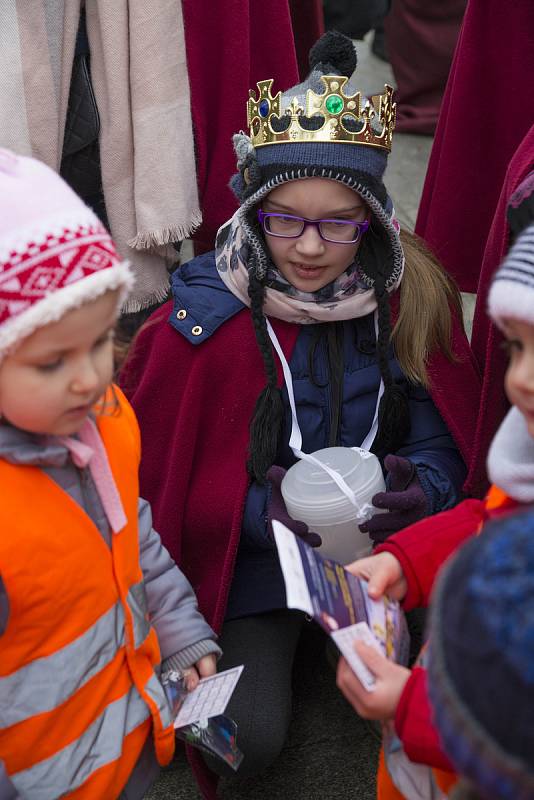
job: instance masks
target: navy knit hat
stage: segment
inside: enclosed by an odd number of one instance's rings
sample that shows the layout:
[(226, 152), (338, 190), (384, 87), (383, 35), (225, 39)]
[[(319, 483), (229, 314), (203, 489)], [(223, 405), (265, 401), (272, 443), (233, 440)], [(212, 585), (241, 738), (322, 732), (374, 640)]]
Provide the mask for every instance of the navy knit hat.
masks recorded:
[[(393, 219), (393, 206), (382, 180), (387, 163), (386, 149), (365, 144), (323, 141), (303, 142), (280, 142), (255, 148), (249, 136), (240, 132), (233, 137), (239, 172), (232, 180), (231, 185), (242, 205), (241, 217), (252, 252), (256, 276), (261, 280), (266, 273), (268, 257), (265, 247), (257, 247), (255, 210), (258, 204), (271, 190), (284, 183), (304, 178), (321, 177), (338, 181), (351, 188), (365, 200), (372, 214), (372, 235), (363, 237), (359, 250), (360, 276), (371, 288), (377, 283), (386, 290), (396, 284), (403, 267), (404, 257), (397, 224)], [(328, 31), (314, 46), (309, 55), (311, 72), (304, 82), (283, 92), (281, 100), (281, 115), (278, 120), (281, 129), (289, 121), (285, 112), (296, 97), (304, 108), (306, 91), (310, 89), (321, 95), (326, 90), (320, 76), (327, 75), (345, 76), (350, 79), (345, 87), (346, 94), (357, 91), (350, 78), (357, 64), (356, 53), (352, 41), (338, 32)], [(301, 125), (312, 129), (324, 121), (320, 117), (301, 117)], [(375, 117), (373, 123), (379, 129), (380, 121)], [(349, 119), (344, 123), (347, 128), (352, 124)]]
[[(256, 337), (265, 362), (268, 383), (258, 400), (251, 424), (251, 434), (249, 470), (255, 479), (262, 481), (268, 468), (273, 464), (282, 425), (283, 409), (277, 386), (277, 373), (262, 308), (270, 256), (257, 217), (257, 206), (272, 189), (285, 183), (306, 178), (321, 177), (337, 181), (354, 190), (363, 198), (371, 212), (371, 229), (361, 240), (358, 252), (359, 277), (375, 292), (378, 310), (377, 360), (384, 385), (384, 392), (379, 406), (378, 429), (372, 448), (380, 457), (396, 451), (409, 432), (410, 416), (406, 397), (393, 380), (389, 364), (388, 351), (391, 335), (391, 323), (388, 291), (397, 286), (404, 264), (404, 255), (399, 235), (399, 227), (393, 215), (393, 206), (382, 180), (387, 162), (387, 153), (383, 146), (341, 141), (281, 141), (254, 147), (252, 139), (242, 132), (233, 136), (239, 173), (232, 180), (231, 185), (241, 204), (239, 215), (248, 245), (249, 294)], [(304, 98), (308, 89), (323, 95), (326, 87), (320, 76), (338, 76), (349, 80), (345, 87), (347, 95), (356, 91), (350, 79), (356, 67), (356, 55), (352, 41), (340, 33), (329, 31), (317, 42), (310, 52), (310, 74), (305, 81), (282, 94), (280, 117), (270, 117), (272, 129), (282, 132), (290, 121), (286, 111), (295, 99), (305, 108)], [(325, 120), (320, 116), (299, 116), (299, 125), (310, 130), (320, 130)], [(371, 132), (378, 137), (386, 131), (377, 115), (371, 115)], [(357, 135), (362, 122), (343, 117), (343, 127)], [(390, 132), (394, 123), (394, 107), (391, 107)]]
[(481, 536), (469, 542), (443, 571), (433, 598), (428, 675), (429, 694), (434, 711), (434, 720), (445, 751), (459, 774), (468, 778), (484, 798), (495, 800), (532, 800), (534, 796), (534, 512), (530, 511), (490, 524)]

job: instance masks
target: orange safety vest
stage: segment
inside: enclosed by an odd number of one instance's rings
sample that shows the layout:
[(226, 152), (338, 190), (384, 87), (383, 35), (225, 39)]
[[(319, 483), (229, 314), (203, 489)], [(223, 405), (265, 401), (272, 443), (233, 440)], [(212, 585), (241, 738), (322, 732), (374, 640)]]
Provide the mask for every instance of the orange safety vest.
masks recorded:
[(0, 756), (16, 789), (24, 797), (50, 800), (60, 797), (88, 800), (117, 798), (125, 785), (151, 732), (159, 764), (168, 764), (174, 753), (174, 731), (169, 707), (154, 668), (161, 660), (156, 633), (149, 623), (139, 553), (137, 514), (140, 437), (134, 413), (119, 389), (114, 388), (120, 404), (116, 413), (96, 417), (128, 522), (122, 530), (112, 533), (111, 549), (89, 517), (43, 470), (33, 466), (17, 466), (0, 459), (0, 483), (3, 500), (0, 506), (0, 569), (11, 607), (6, 631), (0, 638)]
[[(384, 748), (381, 748), (377, 775), (377, 800), (410, 800), (395, 786), (387, 768), (386, 758), (384, 752)], [(492, 484), (486, 496), (484, 505), (488, 515), (492, 516), (502, 512), (509, 507), (513, 508), (516, 504), (503, 490)], [(436, 785), (444, 794), (448, 793), (457, 782), (457, 776), (453, 773), (432, 768), (432, 774)], [(475, 533), (479, 535), (485, 523), (484, 519)]]

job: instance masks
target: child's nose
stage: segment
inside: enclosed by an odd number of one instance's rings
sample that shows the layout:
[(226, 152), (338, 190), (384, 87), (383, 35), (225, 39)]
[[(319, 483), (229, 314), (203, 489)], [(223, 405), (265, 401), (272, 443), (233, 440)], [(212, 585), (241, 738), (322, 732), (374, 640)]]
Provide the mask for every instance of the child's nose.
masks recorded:
[(99, 381), (99, 374), (91, 357), (89, 356), (81, 360), (77, 367), (76, 372), (71, 383), (71, 390), (77, 393), (87, 393), (93, 391), (97, 388)]
[(313, 255), (324, 252), (325, 244), (321, 238), (317, 227), (313, 225), (307, 225), (301, 235), (296, 241), (296, 250), (302, 255)]

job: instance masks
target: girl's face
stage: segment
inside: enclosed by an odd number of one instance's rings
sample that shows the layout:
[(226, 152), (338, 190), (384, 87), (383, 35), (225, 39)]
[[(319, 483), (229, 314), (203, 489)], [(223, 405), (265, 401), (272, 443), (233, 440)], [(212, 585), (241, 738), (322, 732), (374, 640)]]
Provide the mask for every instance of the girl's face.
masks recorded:
[(113, 370), (113, 331), (117, 315), (118, 291), (109, 291), (96, 299), (68, 312), (58, 321), (42, 327), (26, 338), (14, 352), (6, 357), (0, 366), (0, 415), (14, 426), (33, 433), (57, 435), (72, 435), (82, 427), (93, 405), (104, 393), (111, 381)]
[[(285, 279), (297, 289), (306, 292), (315, 292), (330, 283), (342, 274), (354, 260), (360, 242), (352, 243), (329, 242), (322, 239), (316, 227), (308, 225), (298, 238), (280, 238), (266, 234), (265, 238), (272, 260)], [(263, 211), (303, 217), (309, 220), (332, 219), (363, 222), (368, 215), (367, 207), (359, 195), (339, 182), (323, 178), (309, 178), (286, 183), (272, 190), (262, 203)]]
[(534, 438), (534, 326), (521, 321), (510, 318), (502, 321), (510, 356), (510, 360), (505, 379), (505, 387), (507, 396), (511, 403), (517, 407), (525, 419), (530, 436)]

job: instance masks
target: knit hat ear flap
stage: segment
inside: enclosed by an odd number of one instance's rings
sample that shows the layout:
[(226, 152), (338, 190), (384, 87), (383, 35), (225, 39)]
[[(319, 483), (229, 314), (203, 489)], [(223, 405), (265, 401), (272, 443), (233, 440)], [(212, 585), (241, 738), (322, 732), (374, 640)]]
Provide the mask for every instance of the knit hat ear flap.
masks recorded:
[(370, 227), (366, 234), (362, 237), (358, 252), (358, 259), (362, 276), (370, 286), (375, 284), (377, 280), (377, 276), (392, 276), (394, 273), (394, 259), (389, 236), (381, 224), (377, 224), (372, 216)]

